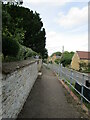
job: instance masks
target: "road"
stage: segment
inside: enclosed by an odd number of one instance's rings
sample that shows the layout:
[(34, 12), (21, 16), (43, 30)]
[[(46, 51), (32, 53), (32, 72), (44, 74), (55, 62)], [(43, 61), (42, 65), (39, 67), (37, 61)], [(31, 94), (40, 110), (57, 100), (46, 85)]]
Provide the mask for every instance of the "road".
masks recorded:
[[(79, 82), (77, 83), (81, 84), (86, 85), (86, 81), (87, 79), (90, 83), (90, 75), (87, 74), (83, 74), (74, 70), (69, 69), (65, 67), (62, 67), (62, 69), (59, 65), (55, 64), (48, 64), (49, 67), (57, 73), (60, 73), (60, 75), (62, 70), (62, 76), (63, 76), (70, 81), (71, 81), (71, 83)], [(71, 75), (73, 79), (70, 78)], [(71, 72), (72, 70), (72, 74)], [(84, 77), (82, 76), (84, 75)]]
[(55, 75), (50, 69), (46, 69), (44, 66), (42, 69), (42, 72), (43, 74), (41, 78), (39, 77), (36, 81), (33, 87), (21, 112), (18, 116), (18, 118), (80, 118), (82, 117), (80, 113), (78, 112), (77, 107), (74, 107), (73, 104), (68, 102), (69, 100), (68, 98), (68, 101), (65, 93), (65, 88), (63, 88), (61, 84)]

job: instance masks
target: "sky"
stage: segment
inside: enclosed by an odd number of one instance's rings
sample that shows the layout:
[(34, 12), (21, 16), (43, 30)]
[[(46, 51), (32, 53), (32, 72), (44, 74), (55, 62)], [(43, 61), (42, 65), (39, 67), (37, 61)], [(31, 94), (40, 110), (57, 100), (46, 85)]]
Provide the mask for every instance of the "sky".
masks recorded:
[(45, 28), (46, 32), (46, 47), (48, 50), (48, 54), (50, 55), (55, 52), (57, 51), (61, 51), (62, 53), (62, 46), (64, 46), (64, 51), (87, 51), (88, 49), (88, 0), (23, 0), (23, 6), (29, 8), (34, 11), (38, 12), (39, 13), (41, 18), (42, 18), (43, 26)]

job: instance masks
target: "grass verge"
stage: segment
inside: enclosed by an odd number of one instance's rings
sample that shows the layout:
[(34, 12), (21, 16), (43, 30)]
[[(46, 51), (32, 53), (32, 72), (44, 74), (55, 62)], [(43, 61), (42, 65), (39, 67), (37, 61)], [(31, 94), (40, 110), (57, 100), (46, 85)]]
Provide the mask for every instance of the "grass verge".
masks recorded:
[[(68, 83), (69, 82), (70, 83), (70, 81), (71, 80), (66, 80), (69, 81), (67, 83), (66, 81), (65, 79), (65, 84), (69, 87), (72, 92), (79, 98), (80, 101), (81, 99), (81, 98), (80, 94), (76, 92), (74, 88), (73, 89), (71, 85), (71, 88), (69, 84)], [(85, 105), (88, 109), (89, 111), (90, 109), (90, 105), (84, 98), (83, 100), (83, 104), (85, 104)], [(75, 88), (75, 84), (71, 84), (74, 86)]]

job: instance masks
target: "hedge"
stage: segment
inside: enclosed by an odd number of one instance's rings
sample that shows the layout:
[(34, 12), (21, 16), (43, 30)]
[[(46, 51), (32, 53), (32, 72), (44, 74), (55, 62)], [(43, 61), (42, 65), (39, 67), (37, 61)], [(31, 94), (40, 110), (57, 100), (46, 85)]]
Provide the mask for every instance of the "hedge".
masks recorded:
[(18, 60), (23, 60), (36, 55), (38, 54), (31, 49), (22, 45), (20, 45), (20, 49), (18, 55), (17, 56)]

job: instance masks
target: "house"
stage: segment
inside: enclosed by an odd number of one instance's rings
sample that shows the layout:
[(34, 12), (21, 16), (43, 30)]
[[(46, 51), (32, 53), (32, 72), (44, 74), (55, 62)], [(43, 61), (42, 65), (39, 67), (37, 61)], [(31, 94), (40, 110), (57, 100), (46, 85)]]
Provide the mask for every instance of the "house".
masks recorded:
[(56, 58), (55, 54), (54, 56), (50, 57), (49, 55), (47, 61), (48, 63), (52, 62), (53, 64)]
[(53, 64), (56, 59), (56, 55), (55, 53), (52, 57), (52, 62)]
[(80, 68), (80, 63), (85, 63), (87, 66), (90, 61), (90, 52), (80, 51), (76, 51), (76, 52), (73, 57), (72, 59), (71, 66), (72, 69), (79, 70)]
[(53, 59), (49, 56), (48, 55), (47, 63), (51, 62), (52, 60)]
[(55, 54), (52, 56), (52, 63), (54, 63), (56, 59), (61, 59), (61, 56), (59, 56)]
[(59, 56), (55, 54), (51, 57), (49, 56), (47, 60), (48, 64), (50, 62), (55, 63), (56, 58), (57, 59), (61, 59), (61, 56)]

